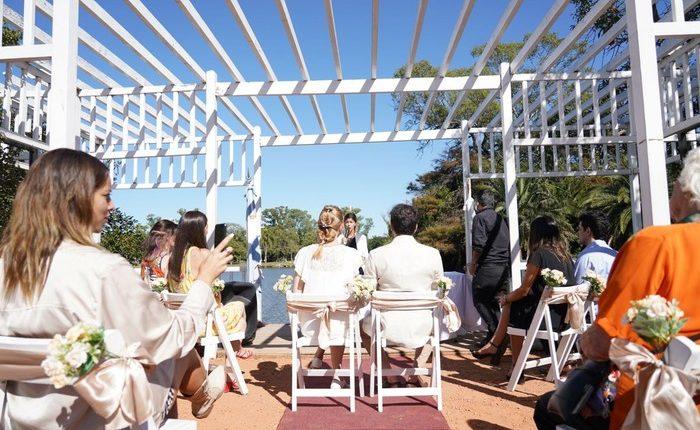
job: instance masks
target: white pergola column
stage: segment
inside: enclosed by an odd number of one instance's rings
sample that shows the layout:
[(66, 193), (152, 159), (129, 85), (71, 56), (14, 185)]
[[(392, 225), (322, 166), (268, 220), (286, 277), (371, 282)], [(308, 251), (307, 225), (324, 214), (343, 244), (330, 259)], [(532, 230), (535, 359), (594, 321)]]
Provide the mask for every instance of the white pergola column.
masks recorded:
[(246, 226), (248, 247), (248, 251), (246, 277), (247, 282), (253, 283), (256, 287), (258, 320), (262, 321), (262, 296), (260, 272), (259, 266), (261, 262), (261, 144), (261, 131), (259, 126), (255, 126), (253, 130), (253, 176), (249, 178), (246, 196), (247, 203), (246, 208)]
[(631, 84), (633, 89), (632, 107), (639, 168), (639, 185), (641, 200), (642, 221), (644, 226), (668, 224), (670, 220), (665, 159), (666, 155), (664, 139), (655, 38), (655, 25), (653, 21), (651, 1), (626, 0), (626, 14), (631, 68), (632, 72)]
[(462, 165), (463, 195), (464, 207), (463, 205), (464, 218), (466, 262), (465, 273), (469, 274), (469, 269), (472, 262), (472, 239), (471, 235), (472, 229), (472, 222), (474, 215), (474, 201), (471, 190), (471, 179), (469, 179), (469, 156), (468, 137), (469, 125), (467, 120), (461, 122), (462, 137), (461, 135)]
[(48, 103), (48, 135), (49, 147), (53, 149), (63, 147), (76, 149), (80, 147), (79, 127), (80, 115), (80, 105), (77, 95), (78, 23), (79, 0), (56, 0), (53, 4), (52, 48), (51, 69), (51, 86)]
[(512, 76), (509, 63), (500, 64), (500, 72), (501, 84), (500, 88), (501, 106), (502, 136), (504, 160), (505, 203), (509, 229), (511, 268), (511, 291), (521, 285), (521, 257), (519, 231), (519, 221), (516, 180), (516, 164), (513, 140), (513, 120), (511, 80)]
[(206, 151), (205, 158), (205, 165), (206, 177), (205, 181), (206, 199), (206, 211), (208, 223), (207, 245), (210, 247), (214, 246), (214, 233), (218, 218), (217, 214), (218, 206), (218, 172), (219, 168), (218, 164), (219, 146), (217, 142), (217, 98), (216, 94), (217, 78), (216, 72), (210, 70), (206, 72), (205, 99), (205, 147)]

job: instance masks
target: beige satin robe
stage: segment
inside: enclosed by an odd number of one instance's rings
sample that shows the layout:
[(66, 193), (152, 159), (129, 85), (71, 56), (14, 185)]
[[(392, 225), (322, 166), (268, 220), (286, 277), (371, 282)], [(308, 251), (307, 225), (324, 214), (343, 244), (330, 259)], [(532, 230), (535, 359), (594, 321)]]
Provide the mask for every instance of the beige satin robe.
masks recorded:
[[(213, 304), (213, 296), (208, 285), (200, 281), (195, 283), (179, 310), (166, 309), (159, 300), (158, 295), (150, 290), (127, 261), (120, 256), (92, 246), (83, 246), (71, 241), (64, 241), (55, 253), (43, 291), (34, 303), (28, 304), (19, 296), (0, 302), (0, 335), (43, 338), (49, 338), (56, 334), (63, 334), (77, 322), (96, 322), (106, 329), (117, 329), (122, 333), (127, 344), (138, 342), (147, 350), (158, 365), (148, 374), (156, 411), (155, 419), (158, 423), (164, 418), (166, 401), (173, 401), (171, 387), (179, 385), (182, 368), (177, 366), (177, 360), (192, 350), (204, 325), (206, 312)], [(51, 386), (12, 382), (7, 382), (7, 405), (0, 429), (98, 429), (104, 427), (104, 422), (70, 386), (57, 390)], [(0, 260), (0, 299), (1, 301), (4, 272)]]
[[(384, 291), (429, 291), (435, 288), (434, 281), (444, 275), (442, 261), (438, 250), (434, 248), (418, 243), (412, 235), (399, 235), (386, 245), (372, 250), (368, 260), (366, 274), (377, 278), (377, 289)], [(382, 324), (385, 328), (385, 338), (391, 343), (396, 343), (411, 348), (419, 348), (426, 344), (432, 331), (432, 312), (427, 309), (417, 311), (404, 311), (382, 312)], [(371, 319), (366, 317), (363, 321), (363, 330), (367, 333), (371, 332)]]

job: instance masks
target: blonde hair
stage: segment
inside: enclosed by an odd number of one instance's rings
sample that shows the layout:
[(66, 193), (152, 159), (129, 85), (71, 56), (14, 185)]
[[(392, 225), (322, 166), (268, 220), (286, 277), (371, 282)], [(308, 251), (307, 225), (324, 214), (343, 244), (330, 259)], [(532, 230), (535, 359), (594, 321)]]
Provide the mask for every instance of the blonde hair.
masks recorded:
[(19, 288), (26, 301), (37, 297), (42, 291), (54, 253), (64, 239), (70, 239), (82, 245), (96, 246), (91, 239), (90, 226), (92, 222), (94, 192), (109, 181), (109, 169), (97, 159), (83, 152), (63, 148), (44, 153), (29, 170), (25, 178), (18, 188), (12, 207), (12, 212), (0, 243), (0, 255), (4, 264), (4, 298), (11, 298)]
[(324, 245), (331, 243), (338, 237), (343, 224), (343, 213), (337, 206), (331, 205), (325, 205), (319, 215), (317, 223), (318, 229), (317, 234), (319, 242), (319, 245), (312, 258), (317, 260), (321, 257)]

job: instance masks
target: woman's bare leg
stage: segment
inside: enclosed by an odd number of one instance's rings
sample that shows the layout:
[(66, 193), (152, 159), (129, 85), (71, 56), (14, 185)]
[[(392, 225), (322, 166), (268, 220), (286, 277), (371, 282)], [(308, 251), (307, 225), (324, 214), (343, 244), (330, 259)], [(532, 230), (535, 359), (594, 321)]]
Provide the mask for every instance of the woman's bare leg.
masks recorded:
[(179, 387), (180, 392), (186, 396), (190, 396), (196, 392), (202, 385), (205, 381), (207, 376), (201, 358), (194, 349), (184, 357), (179, 360), (185, 361), (182, 364), (184, 370)]
[(325, 352), (325, 350), (319, 347), (318, 347), (315, 353), (314, 358), (316, 358), (320, 360), (323, 360)]
[(499, 346), (504, 341), (508, 326), (510, 317), (510, 304), (507, 304), (502, 307), (501, 314), (497, 328), (493, 336), (487, 344), (478, 351), (479, 354), (491, 354), (495, 353), (497, 349), (494, 345)]
[(345, 346), (341, 344), (341, 346), (330, 346), (331, 352), (331, 362), (332, 368), (337, 369), (341, 368), (342, 362)]

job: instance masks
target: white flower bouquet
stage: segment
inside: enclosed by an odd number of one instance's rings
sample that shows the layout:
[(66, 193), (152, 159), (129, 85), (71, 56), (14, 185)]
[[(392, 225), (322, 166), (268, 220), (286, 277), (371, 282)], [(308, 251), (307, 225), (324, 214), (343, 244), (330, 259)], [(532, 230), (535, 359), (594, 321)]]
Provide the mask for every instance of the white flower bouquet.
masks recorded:
[(606, 288), (606, 279), (591, 270), (587, 270), (586, 275), (581, 279), (588, 281), (590, 284), (590, 291), (594, 297), (599, 297)]
[(150, 286), (151, 290), (157, 293), (160, 293), (166, 289), (167, 289), (168, 283), (167, 279), (162, 277), (157, 277), (150, 282)]
[(214, 294), (218, 294), (222, 292), (225, 286), (224, 282), (220, 279), (216, 278), (213, 282), (211, 286), (211, 288)]
[(558, 270), (554, 270), (547, 268), (541, 269), (541, 275), (542, 275), (546, 285), (549, 287), (559, 287), (565, 285), (568, 281), (562, 272)]
[(678, 301), (675, 299), (669, 301), (662, 297), (657, 295), (649, 295), (643, 299), (631, 302), (631, 306), (623, 319), (623, 322), (630, 324), (635, 333), (652, 346), (656, 352), (663, 351), (668, 344), (678, 333), (687, 320), (684, 316), (683, 312), (678, 306)]
[(435, 285), (439, 292), (440, 297), (442, 298), (446, 297), (448, 292), (453, 286), (453, 281), (449, 278), (445, 276), (440, 276), (435, 281)]
[(376, 289), (377, 283), (375, 278), (361, 275), (358, 275), (354, 277), (353, 281), (348, 284), (348, 288), (354, 301), (363, 305), (367, 303), (371, 298), (373, 293)]
[(290, 275), (282, 275), (276, 283), (274, 284), (273, 289), (281, 294), (285, 295), (287, 291), (291, 290), (293, 283), (293, 277)]
[(56, 334), (49, 345), (49, 354), (41, 364), (44, 371), (50, 379), (55, 388), (59, 389), (67, 385), (72, 385), (81, 377), (89, 372), (107, 355), (105, 347), (104, 329), (96, 325), (79, 323), (69, 329), (65, 336)]

